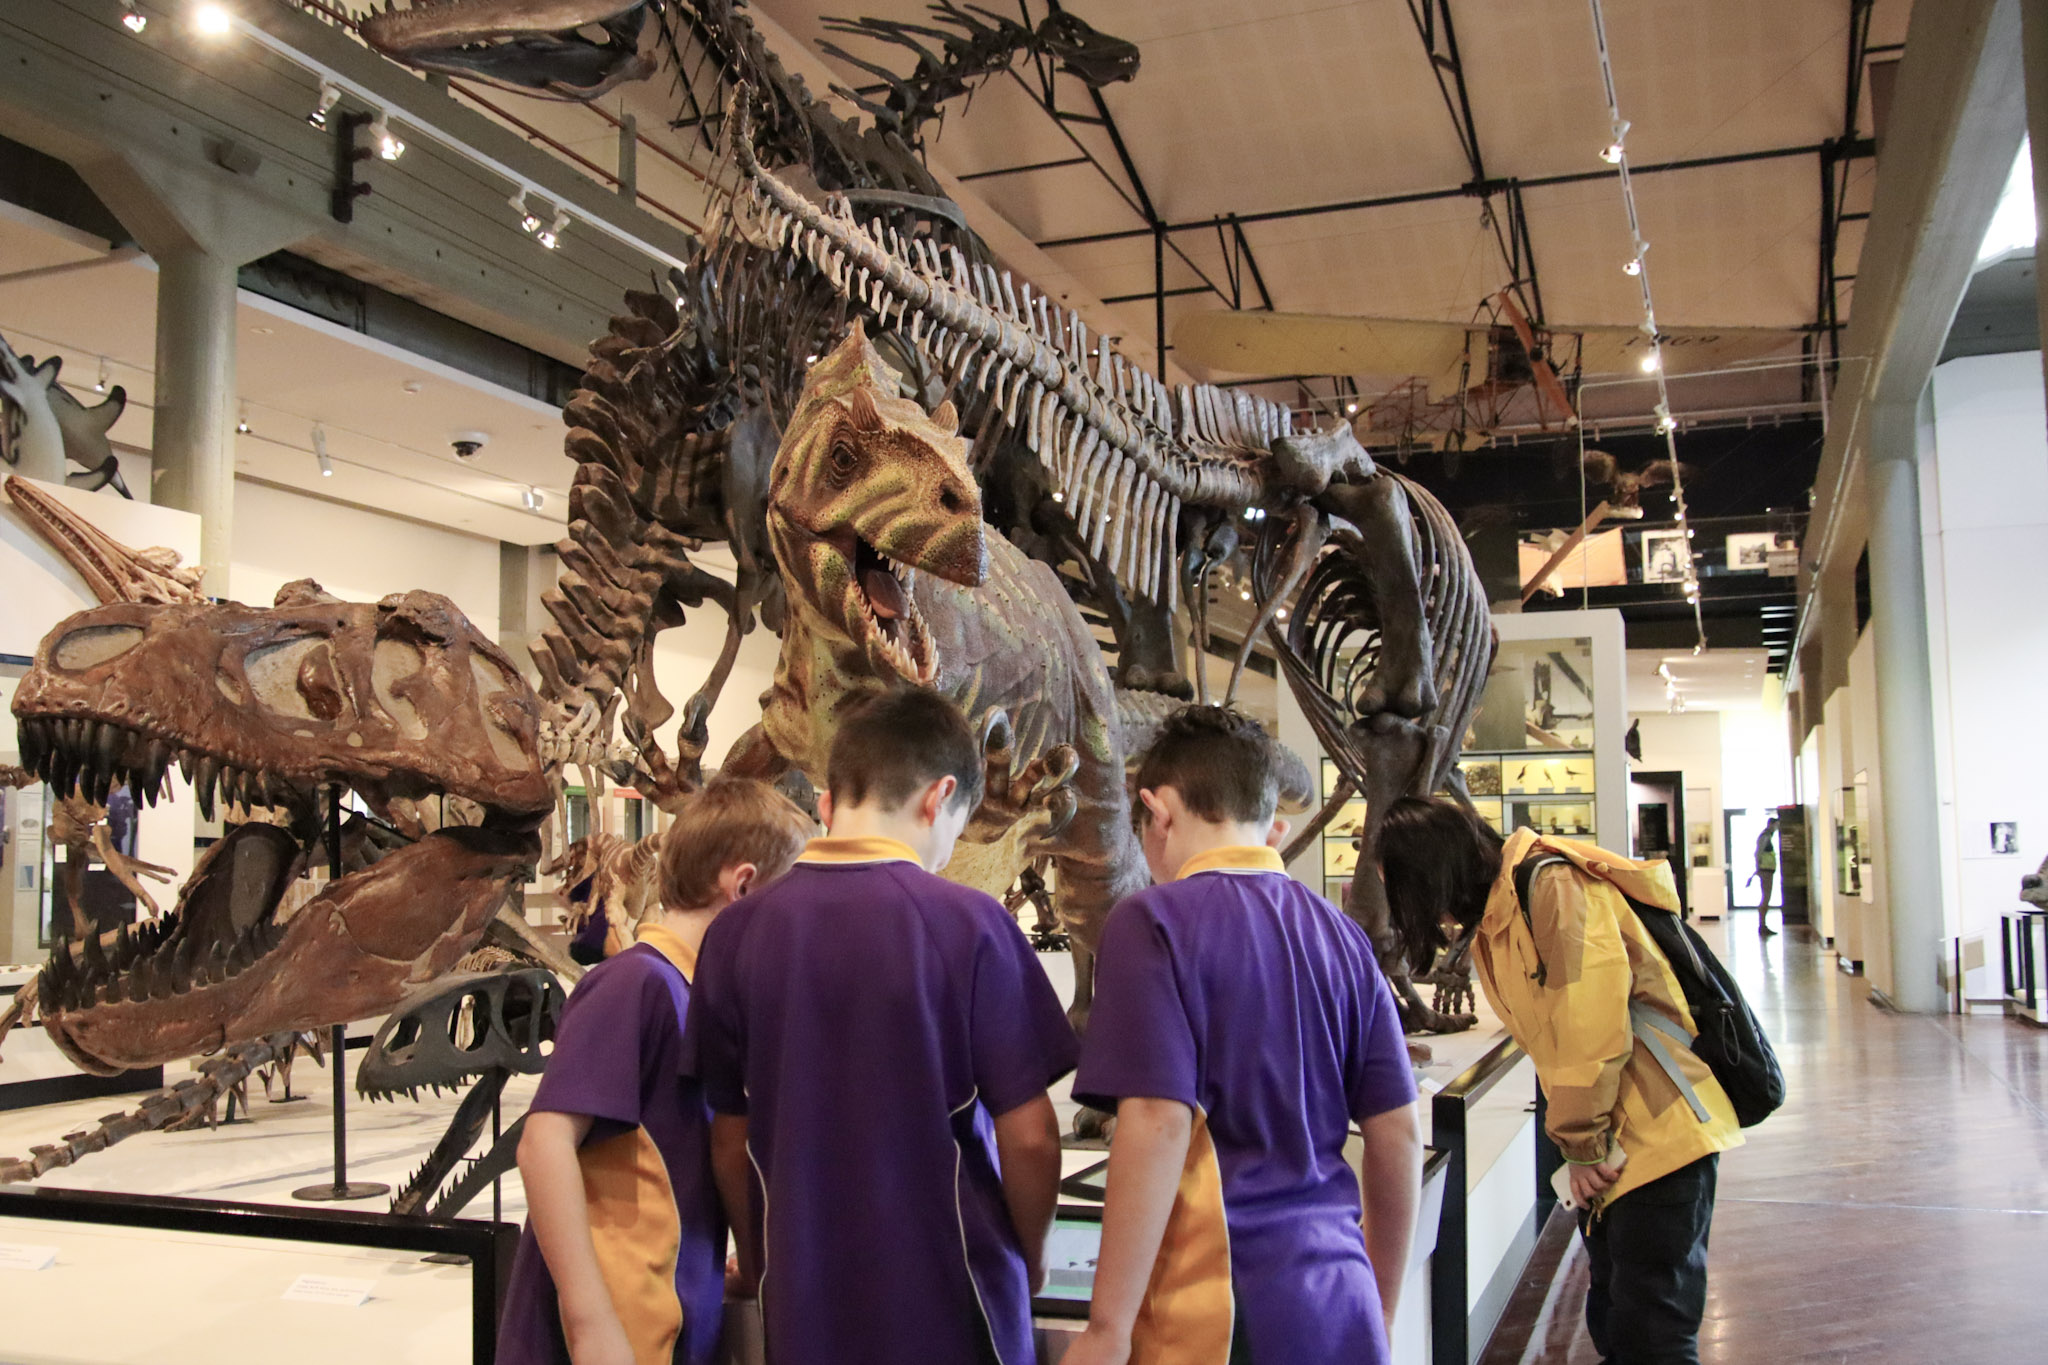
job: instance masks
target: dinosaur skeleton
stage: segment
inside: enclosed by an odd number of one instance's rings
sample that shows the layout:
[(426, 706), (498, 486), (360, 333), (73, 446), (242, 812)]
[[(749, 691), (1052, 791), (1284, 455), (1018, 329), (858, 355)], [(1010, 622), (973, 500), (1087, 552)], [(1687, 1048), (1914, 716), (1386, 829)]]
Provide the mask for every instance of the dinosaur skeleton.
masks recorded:
[[(118, 457), (113, 453), (107, 434), (126, 408), (126, 390), (115, 384), (100, 403), (87, 408), (58, 381), (62, 360), (53, 356), (38, 364), (32, 357), (18, 355), (0, 338), (0, 458), (9, 464), (47, 472), (41, 476), (93, 491), (111, 486), (123, 497), (132, 497), (120, 475)], [(83, 473), (64, 473), (67, 461), (82, 467)]]
[(624, 82), (643, 79), (654, 72), (655, 62), (640, 49), (660, 5), (646, 0), (416, 0), (402, 8), (387, 0), (384, 9), (366, 13), (358, 29), (367, 45), (388, 57), (423, 70), (475, 79), (521, 94), (573, 101), (593, 101)]

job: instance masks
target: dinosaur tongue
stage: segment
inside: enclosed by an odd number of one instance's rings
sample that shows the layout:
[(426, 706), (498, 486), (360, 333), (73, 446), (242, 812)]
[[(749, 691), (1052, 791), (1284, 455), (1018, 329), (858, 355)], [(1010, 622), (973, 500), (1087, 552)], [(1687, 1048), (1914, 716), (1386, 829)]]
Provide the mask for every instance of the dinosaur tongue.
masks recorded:
[(908, 607), (900, 582), (889, 572), (881, 568), (870, 568), (863, 574), (862, 585), (871, 606), (878, 616), (888, 619), (896, 619), (907, 615)]

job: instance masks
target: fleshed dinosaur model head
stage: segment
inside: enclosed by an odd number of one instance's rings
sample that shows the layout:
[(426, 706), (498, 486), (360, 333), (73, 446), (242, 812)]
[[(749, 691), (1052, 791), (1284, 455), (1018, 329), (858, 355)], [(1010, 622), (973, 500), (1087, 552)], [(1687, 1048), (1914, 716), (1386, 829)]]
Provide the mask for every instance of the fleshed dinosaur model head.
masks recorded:
[(359, 31), (366, 44), (386, 56), (419, 69), (478, 80), (525, 95), (580, 101), (595, 100), (621, 83), (645, 78), (656, 68), (653, 59), (641, 52), (642, 39), (659, 6), (649, 0), (413, 0), (403, 8), (388, 0), (383, 10), (366, 14)]
[(768, 514), (770, 542), (786, 573), (806, 584), (809, 600), (792, 608), (816, 614), (812, 631), (831, 648), (858, 653), (872, 675), (930, 685), (939, 668), (928, 629), (912, 597), (916, 573), (926, 573), (965, 587), (979, 586), (987, 569), (988, 551), (978, 486), (966, 462), (967, 443), (958, 436), (950, 403), (928, 415), (919, 403), (898, 397), (899, 381), (856, 324), (847, 339), (813, 367), (772, 468)]
[[(76, 791), (101, 802), (117, 783), (154, 804), (173, 760), (187, 773), (203, 814), (222, 803), (278, 808), (288, 824), (244, 823), (208, 850), (180, 895), (177, 911), (157, 924), (54, 954), (37, 985), (46, 1033), (79, 1067), (103, 1075), (219, 1047), (227, 1042), (362, 1017), (388, 1009), (410, 987), (448, 970), (473, 945), (514, 879), (527, 876), (539, 852), (535, 830), (552, 803), (537, 745), (538, 703), (514, 666), (443, 596), (415, 591), (371, 604), (340, 603), (307, 586), (290, 585), (275, 606), (110, 604), (68, 617), (47, 635), (13, 702), (25, 763), (64, 796)], [(280, 898), (318, 850), (320, 789), (349, 786), (375, 811), (409, 825), (409, 806), (431, 796), (457, 797), (482, 809), (480, 824), (444, 827), (395, 850), (368, 840), (361, 870), (332, 883), (285, 922), (276, 917)]]

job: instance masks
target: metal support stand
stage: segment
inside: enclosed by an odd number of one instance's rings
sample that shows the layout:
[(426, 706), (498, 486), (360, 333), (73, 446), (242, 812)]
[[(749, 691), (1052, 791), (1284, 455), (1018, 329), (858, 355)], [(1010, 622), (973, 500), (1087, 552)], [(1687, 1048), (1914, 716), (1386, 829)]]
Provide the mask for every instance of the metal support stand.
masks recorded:
[[(345, 1105), (346, 1097), (345, 1068), (346, 1024), (337, 1023), (332, 1026), (330, 1048), (332, 1057), (334, 1173), (331, 1183), (298, 1188), (292, 1192), (292, 1198), (308, 1201), (343, 1201), (389, 1195), (390, 1185), (378, 1182), (349, 1182), (347, 1176)], [(328, 831), (330, 885), (341, 878), (341, 809), (342, 789), (337, 785), (331, 789)]]

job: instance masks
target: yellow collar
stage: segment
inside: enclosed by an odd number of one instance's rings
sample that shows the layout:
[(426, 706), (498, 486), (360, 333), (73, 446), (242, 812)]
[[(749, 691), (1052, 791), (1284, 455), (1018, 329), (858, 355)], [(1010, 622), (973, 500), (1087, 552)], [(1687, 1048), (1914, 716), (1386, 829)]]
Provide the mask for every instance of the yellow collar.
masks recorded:
[(919, 860), (912, 847), (895, 839), (882, 836), (853, 836), (835, 837), (827, 835), (810, 839), (797, 862), (817, 864), (851, 864), (890, 861), (903, 861), (918, 864)]
[(1285, 872), (1285, 866), (1277, 851), (1267, 846), (1224, 846), (1210, 849), (1187, 860), (1176, 874), (1176, 880), (1211, 871), (1248, 872)]
[(664, 926), (651, 924), (640, 928), (636, 935), (636, 942), (646, 943), (658, 951), (677, 968), (687, 982), (693, 982), (698, 953), (679, 935)]

